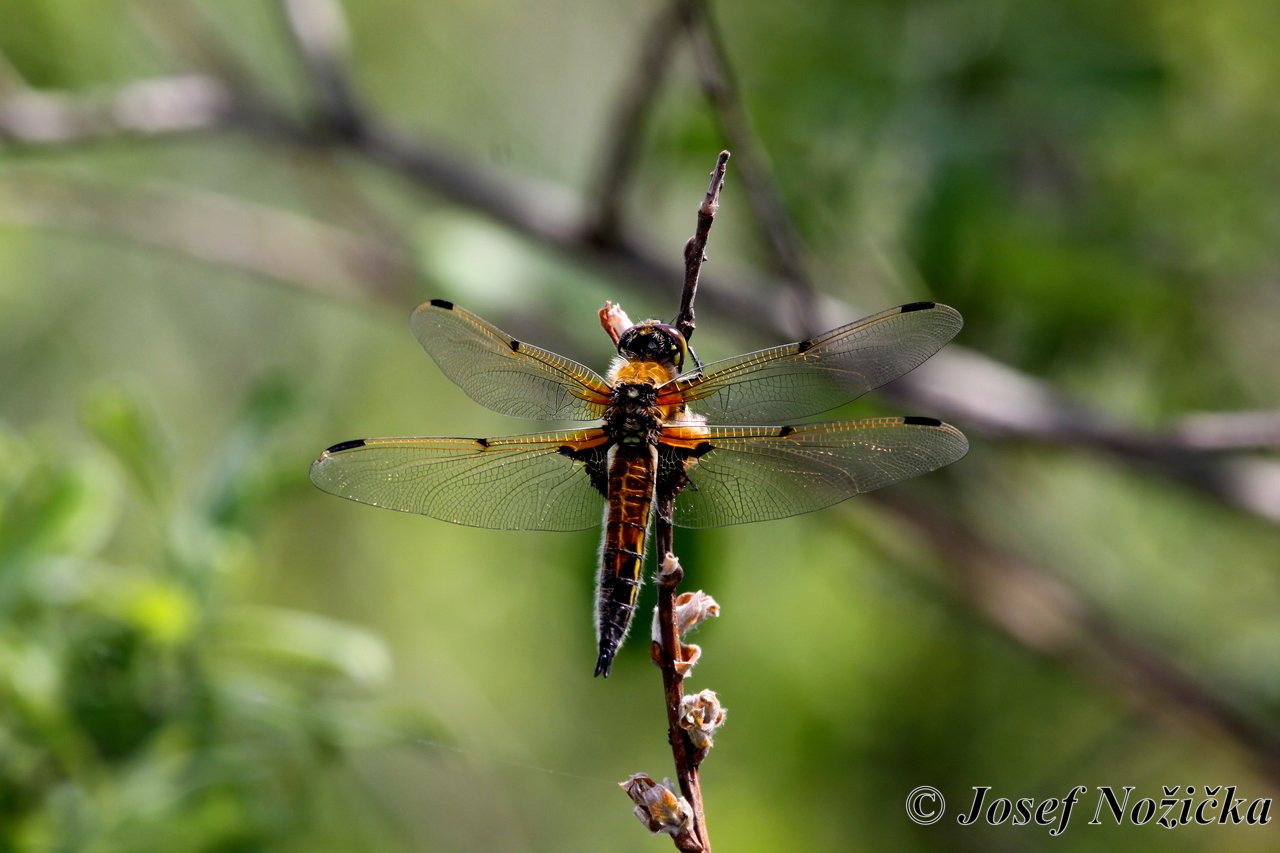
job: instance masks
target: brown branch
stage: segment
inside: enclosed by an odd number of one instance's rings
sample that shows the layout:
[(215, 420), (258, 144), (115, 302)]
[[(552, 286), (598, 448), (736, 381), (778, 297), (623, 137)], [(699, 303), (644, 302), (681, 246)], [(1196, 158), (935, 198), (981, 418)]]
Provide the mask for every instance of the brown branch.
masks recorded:
[(737, 169), (749, 205), (759, 226), (776, 271), (792, 294), (803, 334), (808, 335), (821, 331), (815, 307), (815, 291), (804, 264), (800, 241), (763, 147), (742, 102), (732, 65), (707, 0), (675, 0), (687, 28), (700, 86), (730, 147), (740, 157)]
[(1280, 786), (1280, 735), (1273, 724), (1244, 708), (1223, 686), (1201, 683), (1155, 645), (1141, 641), (1110, 619), (1060, 579), (968, 532), (962, 521), (945, 516), (890, 489), (867, 496), (906, 523), (943, 563), (960, 574), (952, 588), (990, 623), (1023, 646), (1045, 656), (1067, 664), (1116, 693), (1129, 697), (1151, 716), (1171, 716), (1202, 729), (1207, 726), (1229, 740), (1275, 784)]
[(699, 752), (680, 723), (684, 693), (684, 676), (679, 668), (681, 643), (676, 617), (675, 600), (683, 572), (674, 554), (674, 530), (673, 526), (674, 494), (658, 496), (655, 507), (655, 538), (658, 562), (656, 620), (659, 636), (655, 645), (655, 659), (661, 669), (668, 722), (668, 737), (681, 793), (693, 809), (693, 823), (690, 832), (672, 837), (677, 848), (688, 853), (711, 850), (707, 829), (699, 775)]
[(0, 224), (15, 224), (123, 240), (242, 271), (309, 292), (339, 299), (365, 295), (399, 307), (411, 300), (413, 276), (409, 261), (401, 252), (382, 243), (296, 214), (212, 193), (155, 184), (142, 188), (92, 180), (19, 172), (0, 179)]
[[(259, 100), (197, 75), (200, 86), (210, 85), (218, 109), (194, 109), (167, 98), (130, 98), (127, 110), (116, 97), (87, 99), (94, 104), (106, 103), (105, 119), (81, 123), (86, 99), (60, 95), (38, 95), (40, 111), (12, 107), (25, 93), (0, 101), (0, 139), (27, 146), (91, 142), (128, 133), (149, 137), (233, 129), (271, 141), (312, 149), (344, 148), (421, 188), (485, 216), (532, 241), (662, 294), (680, 274), (679, 268), (650, 247), (621, 237), (606, 247), (583, 237), (577, 203), (563, 192), (518, 181), (487, 170), (428, 142), (410, 140), (366, 117), (366, 131), (356, 140), (306, 128)], [(1280, 464), (1249, 458), (1200, 458), (1192, 474), (1180, 459), (1137, 452), (1152, 441), (1149, 433), (1066, 397), (1047, 384), (977, 352), (954, 344), (883, 391), (910, 406), (960, 422), (972, 432), (996, 437), (1101, 450), (1124, 462), (1188, 484), (1230, 506), (1280, 525)], [(736, 270), (731, 279), (704, 273), (704, 305), (735, 325), (774, 337), (787, 336), (783, 282)], [(862, 313), (842, 301), (825, 297), (818, 306), (819, 326), (830, 327)], [(1181, 449), (1174, 434), (1162, 446), (1172, 450)], [(71, 128), (70, 132), (42, 133), (47, 128)], [(169, 78), (176, 86), (189, 77)]]
[(1200, 413), (1183, 416), (1166, 431), (1163, 437), (1165, 443), (1188, 450), (1219, 451), (1228, 450), (1267, 449), (1280, 447), (1280, 410), (1264, 411), (1211, 413)]
[(696, 327), (694, 304), (702, 265), (706, 259), (705, 250), (710, 230), (719, 207), (719, 198), (730, 154), (727, 150), (721, 152), (712, 173), (707, 192), (698, 210), (695, 233), (687, 242), (684, 250), (685, 274), (680, 307), (673, 324), (688, 342)]
[[(429, 144), (411, 141), (383, 128), (354, 140), (317, 132), (223, 82), (195, 75), (207, 91), (228, 99), (216, 109), (197, 109), (170, 98), (120, 98), (130, 87), (98, 100), (51, 95), (12, 94), (0, 104), (0, 136), (26, 146), (84, 142), (128, 133), (148, 137), (234, 128), (272, 141), (312, 148), (343, 147), (419, 186), (487, 216), (534, 241), (611, 270), (658, 292), (679, 275), (678, 268), (647, 247), (621, 239), (605, 248), (583, 237), (573, 201), (487, 171)], [(1177, 429), (1157, 437), (1065, 397), (1050, 386), (976, 352), (953, 346), (888, 390), (893, 395), (926, 411), (949, 415), (973, 431), (999, 437), (1097, 449), (1162, 475), (1187, 482), (1228, 504), (1280, 523), (1280, 465), (1247, 458), (1219, 459), (1188, 454), (1201, 440)], [(1028, 564), (997, 559), (978, 539), (961, 541), (935, 538), (933, 546), (949, 558), (970, 553), (985, 554), (984, 564), (1005, 567), (972, 603), (986, 618), (1026, 645), (1046, 651), (1089, 648), (1074, 644), (1095, 635), (1101, 645), (1097, 651), (1115, 673), (1112, 689), (1138, 689), (1148, 709), (1176, 706), (1191, 718), (1205, 720), (1272, 766), (1277, 752), (1269, 730), (1207, 688), (1187, 678), (1165, 653), (1127, 638), (1125, 631), (1080, 608), (1080, 597), (1063, 583)], [(721, 318), (770, 335), (785, 335), (777, 300), (778, 282), (735, 274), (734, 285), (707, 275), (704, 300)], [(1067, 616), (1071, 643), (1055, 645), (1045, 628), (1054, 620), (1027, 618), (1038, 611)], [(861, 313), (835, 300), (825, 300), (822, 327)], [(918, 526), (924, 534), (954, 531), (954, 523), (931, 516), (920, 516)], [(1093, 663), (1082, 652), (1059, 654), (1085, 670)], [(1009, 606), (1009, 595), (1031, 595), (1032, 607)], [(181, 77), (152, 82), (181, 84)]]
[(635, 170), (648, 116), (661, 89), (671, 63), (671, 57), (683, 27), (681, 16), (673, 4), (663, 4), (644, 35), (636, 64), (617, 97), (601, 147), (604, 153), (595, 179), (590, 185), (599, 189), (594, 198), (594, 207), (584, 228), (584, 233), (588, 239), (603, 245), (615, 242), (622, 230), (622, 208), (626, 190)]
[(21, 91), (0, 101), (0, 139), (27, 145), (59, 145), (125, 136), (154, 136), (204, 130), (228, 123), (233, 109), (233, 98), (220, 80), (199, 74), (136, 81), (120, 88), (95, 95), (73, 97), (59, 94)]
[[(655, 536), (658, 566), (658, 580), (654, 658), (662, 673), (669, 729), (668, 735), (681, 793), (693, 809), (691, 832), (673, 836), (677, 849), (691, 853), (710, 850), (698, 768), (705, 752), (696, 746), (680, 721), (684, 711), (684, 675), (691, 663), (683, 660), (681, 631), (677, 620), (676, 595), (683, 573), (674, 550), (674, 500), (683, 486), (682, 482), (670, 489), (659, 489), (655, 502)], [(717, 211), (730, 153), (722, 150), (711, 174), (708, 189), (698, 209), (695, 231), (684, 249), (685, 274), (679, 311), (673, 323), (688, 342), (695, 328), (694, 303), (708, 239)]]
[(287, 29), (306, 67), (312, 87), (320, 102), (319, 113), (323, 125), (342, 137), (358, 137), (364, 128), (363, 111), (359, 105), (346, 71), (346, 58), (349, 34), (344, 12), (336, 0), (280, 0)]

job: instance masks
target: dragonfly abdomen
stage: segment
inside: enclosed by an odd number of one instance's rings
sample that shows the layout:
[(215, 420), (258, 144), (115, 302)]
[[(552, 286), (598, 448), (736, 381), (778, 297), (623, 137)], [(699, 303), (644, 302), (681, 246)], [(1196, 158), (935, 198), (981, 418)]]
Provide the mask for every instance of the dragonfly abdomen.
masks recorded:
[(641, 580), (647, 533), (653, 504), (657, 465), (657, 448), (646, 443), (617, 445), (610, 452), (608, 458), (608, 488), (597, 598), (597, 630), (599, 654), (595, 674), (608, 676), (614, 656), (624, 640), (632, 621)]

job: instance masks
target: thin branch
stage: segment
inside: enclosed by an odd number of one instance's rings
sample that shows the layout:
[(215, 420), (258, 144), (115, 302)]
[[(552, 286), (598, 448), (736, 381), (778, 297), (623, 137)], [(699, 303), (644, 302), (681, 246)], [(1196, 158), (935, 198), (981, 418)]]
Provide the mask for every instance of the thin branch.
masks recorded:
[(1244, 412), (1200, 413), (1183, 416), (1164, 434), (1164, 442), (1188, 450), (1213, 451), (1280, 448), (1280, 410)]
[(142, 30), (156, 49), (164, 54), (171, 65), (200, 72), (224, 82), (227, 87), (246, 92), (253, 87), (253, 74), (240, 53), (209, 16), (205, 8), (193, 0), (135, 0), (129, 7), (138, 19)]
[[(124, 132), (145, 138), (234, 129), (274, 142), (314, 149), (344, 148), (410, 182), (489, 217), (533, 241), (628, 278), (654, 292), (664, 292), (679, 275), (679, 268), (645, 245), (621, 238), (606, 247), (583, 237), (579, 204), (561, 194), (503, 177), (427, 143), (412, 141), (385, 129), (353, 139), (316, 132), (246, 92), (206, 75), (188, 75), (160, 81), (140, 81), (99, 99), (46, 94), (24, 102), (30, 92), (18, 92), (0, 100), (0, 138), (28, 148), (112, 139)], [(1189, 452), (1199, 440), (1179, 430), (1157, 437), (1062, 395), (1051, 386), (973, 351), (954, 345), (887, 390), (900, 400), (957, 420), (972, 431), (992, 436), (1103, 450), (1124, 461), (1194, 485), (1225, 503), (1280, 524), (1280, 465), (1253, 459), (1200, 457), (1195, 478), (1187, 478), (1185, 453), (1176, 458), (1148, 451), (1154, 446)], [(998, 556), (977, 539), (951, 539), (958, 526), (949, 519), (921, 514), (918, 504), (899, 508), (899, 513), (916, 512), (917, 526), (938, 552), (952, 558), (975, 551), (987, 566), (1005, 567), (975, 595), (974, 608), (1022, 643), (1052, 654), (1095, 635), (1116, 689), (1138, 687), (1146, 708), (1178, 707), (1194, 719), (1206, 718), (1246, 750), (1257, 750), (1269, 767), (1276, 763), (1271, 733), (1206, 687), (1189, 682), (1169, 657), (1154, 646), (1138, 645), (1117, 627), (1080, 608), (1080, 597), (1059, 580), (1027, 563)], [(729, 280), (705, 275), (704, 307), (709, 305), (725, 321), (775, 337), (788, 333), (780, 317), (779, 282), (742, 272)], [(195, 108), (171, 98), (121, 98), (135, 86), (158, 83), (179, 85), (195, 79), (218, 108)], [(819, 303), (820, 327), (861, 313), (834, 298)], [(1066, 616), (1068, 643), (1054, 642), (1053, 620), (1027, 616), (1043, 612)], [(29, 200), (23, 191), (10, 205), (18, 222), (40, 218), (26, 210)], [(1032, 595), (1035, 607), (1012, 607), (1003, 591)], [(1093, 661), (1061, 652), (1062, 656), (1087, 669)], [(141, 232), (119, 235), (147, 243)]]
[(706, 259), (705, 250), (710, 230), (719, 207), (719, 196), (721, 192), (730, 152), (721, 151), (710, 177), (710, 183), (703, 201), (699, 206), (695, 233), (687, 242), (684, 250), (685, 274), (680, 307), (673, 324), (681, 333), (687, 342), (691, 340), (696, 324), (694, 305), (702, 265)]
[(348, 298), (363, 294), (399, 307), (411, 300), (413, 276), (407, 257), (385, 244), (293, 213), (217, 194), (164, 185), (141, 187), (58, 176), (17, 173), (0, 178), (0, 224), (56, 229), (96, 237), (120, 239), (256, 275), (288, 286), (331, 297)]
[[(61, 95), (39, 95), (41, 112), (10, 108), (17, 96), (0, 101), (0, 138), (26, 146), (90, 142), (129, 133), (149, 137), (233, 129), (275, 142), (315, 149), (344, 148), (419, 187), (482, 214), (530, 240), (635, 283), (656, 294), (664, 293), (682, 272), (652, 247), (622, 237), (605, 247), (583, 236), (577, 212), (583, 205), (562, 191), (505, 177), (428, 142), (411, 140), (366, 118), (367, 128), (358, 139), (345, 139), (307, 129), (255, 99), (235, 93), (208, 77), (194, 76), (220, 107), (195, 110), (166, 98), (133, 98), (124, 110), (119, 98), (89, 99), (92, 103), (108, 103), (107, 120), (79, 122), (85, 99)], [(1135, 451), (1150, 440), (1149, 434), (1087, 405), (1070, 399), (1045, 383), (975, 351), (953, 344), (921, 367), (881, 391), (910, 406), (957, 421), (974, 433), (1041, 443), (1098, 448), (1127, 463), (1187, 483), (1230, 506), (1280, 525), (1280, 464), (1250, 458), (1202, 459), (1191, 478), (1181, 463)], [(740, 327), (775, 337), (788, 337), (784, 282), (737, 270), (731, 278), (704, 273), (704, 305)], [(863, 313), (842, 301), (826, 297), (817, 304), (818, 326), (830, 327)], [(68, 133), (42, 133), (46, 127), (73, 129)], [(168, 78), (177, 85), (190, 77)]]
[(645, 125), (671, 65), (671, 58), (683, 27), (681, 16), (673, 4), (663, 3), (644, 34), (636, 64), (617, 97), (601, 147), (604, 153), (592, 186), (601, 189), (594, 197), (594, 210), (590, 213), (584, 232), (591, 240), (603, 244), (614, 243), (621, 231), (623, 201), (637, 164)]
[(349, 40), (348, 28), (342, 8), (335, 0), (280, 0), (288, 30), (307, 69), (311, 84), (320, 101), (320, 113), (324, 126), (343, 137), (356, 137), (362, 132), (364, 125), (362, 113), (346, 71), (346, 58)]
[[(674, 502), (686, 482), (682, 480), (670, 488), (659, 488), (655, 500), (655, 538), (659, 565), (656, 620), (658, 634), (655, 659), (662, 673), (669, 728), (668, 736), (681, 792), (693, 811), (692, 838), (680, 835), (672, 837), (681, 851), (710, 851), (698, 768), (703, 754), (695, 745), (681, 723), (684, 695), (684, 672), (688, 669), (681, 656), (682, 646), (675, 602), (678, 586), (683, 576), (674, 548)], [(707, 191), (698, 208), (695, 231), (684, 249), (685, 274), (679, 311), (673, 324), (688, 342), (696, 328), (694, 307), (701, 268), (705, 260), (705, 250), (718, 208), (730, 153), (722, 150), (711, 174)]]
[(204, 130), (227, 124), (233, 111), (233, 97), (220, 80), (199, 73), (137, 81), (120, 88), (95, 95), (74, 97), (31, 90), (16, 93), (0, 101), (0, 139), (25, 145), (62, 145), (125, 136), (155, 136)]
[(1096, 608), (1063, 581), (967, 531), (966, 526), (890, 489), (867, 496), (905, 522), (941, 561), (961, 574), (953, 588), (993, 625), (1025, 647), (1068, 664), (1117, 693), (1133, 698), (1147, 714), (1168, 715), (1210, 727), (1232, 742), (1275, 784), (1280, 786), (1280, 735), (1273, 724), (1244, 708), (1221, 686), (1201, 683), (1155, 645), (1142, 642)]
[(675, 600), (683, 572), (674, 553), (674, 537), (673, 518), (675, 494), (658, 495), (655, 507), (655, 539), (658, 563), (656, 619), (659, 635), (655, 650), (657, 663), (661, 669), (668, 722), (668, 738), (682, 796), (688, 801), (693, 811), (693, 825), (689, 834), (672, 836), (678, 849), (692, 853), (711, 850), (707, 829), (698, 766), (698, 752), (680, 722), (684, 692), (684, 677), (679, 667), (681, 643), (676, 617)]
[(768, 162), (768, 158), (743, 104), (723, 40), (707, 0), (675, 0), (687, 27), (700, 85), (729, 145), (739, 156), (738, 172), (750, 207), (765, 239), (774, 267), (794, 296), (801, 327), (805, 336), (821, 331), (815, 311), (815, 292), (804, 263), (799, 237)]

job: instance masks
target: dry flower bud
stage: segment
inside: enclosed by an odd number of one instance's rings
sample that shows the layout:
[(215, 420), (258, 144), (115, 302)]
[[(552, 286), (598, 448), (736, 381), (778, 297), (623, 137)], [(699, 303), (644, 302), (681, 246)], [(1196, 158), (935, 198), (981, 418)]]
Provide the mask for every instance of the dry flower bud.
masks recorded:
[(607, 300), (599, 313), (601, 325), (616, 346), (622, 334), (634, 324), (619, 304)]
[(712, 747), (714, 733), (725, 723), (726, 711), (721, 705), (717, 695), (708, 688), (695, 695), (682, 697), (679, 725), (688, 732), (690, 739), (696, 747), (704, 751)]
[(687, 592), (679, 594), (675, 599), (675, 613), (677, 629), (681, 637), (686, 635), (708, 618), (718, 617), (720, 609), (718, 603), (710, 596), (700, 590), (695, 592)]
[(680, 649), (679, 659), (673, 662), (673, 667), (675, 671), (679, 676), (683, 677), (687, 676), (701, 656), (701, 649), (699, 645), (681, 643)]
[(669, 777), (659, 784), (645, 774), (634, 774), (627, 780), (618, 784), (636, 805), (634, 812), (637, 817), (652, 833), (680, 834), (688, 828), (692, 818), (692, 809), (686, 800), (676, 792)]
[(666, 582), (671, 584), (678, 583), (683, 574), (683, 570), (679, 560), (674, 553), (667, 552), (663, 557), (658, 568), (657, 578), (660, 583)]

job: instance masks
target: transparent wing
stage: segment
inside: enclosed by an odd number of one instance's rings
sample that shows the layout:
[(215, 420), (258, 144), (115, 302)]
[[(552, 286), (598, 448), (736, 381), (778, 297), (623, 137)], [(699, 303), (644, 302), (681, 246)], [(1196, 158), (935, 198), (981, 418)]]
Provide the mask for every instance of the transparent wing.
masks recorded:
[(963, 457), (969, 448), (965, 436), (954, 427), (931, 418), (881, 418), (781, 427), (710, 427), (702, 448), (711, 446), (687, 467), (688, 485), (675, 501), (675, 524), (685, 527), (703, 528), (776, 519), (817, 510), (863, 493), (942, 467)]
[(688, 401), (692, 410), (713, 422), (768, 424), (813, 415), (841, 405), (914, 369), (952, 339), (962, 327), (961, 314), (944, 304), (921, 301), (886, 311), (806, 340), (707, 364), (701, 373), (688, 373), (659, 388), (659, 405), (675, 405)]
[(421, 305), (411, 315), (410, 323), (413, 333), (444, 374), (477, 402), (495, 411), (511, 416), (540, 419), (596, 420), (600, 418), (609, 400), (610, 389), (601, 377), (589, 368), (554, 353), (517, 340), (475, 315), (444, 300), (437, 299)]
[(345, 442), (329, 448), (311, 465), (310, 478), (317, 487), (332, 494), (371, 505), (424, 515), (457, 524), (492, 529), (548, 530), (569, 531), (589, 528), (601, 524), (603, 499), (587, 472), (587, 460), (604, 451), (607, 440), (601, 429), (488, 439), (450, 438), (381, 438)]

